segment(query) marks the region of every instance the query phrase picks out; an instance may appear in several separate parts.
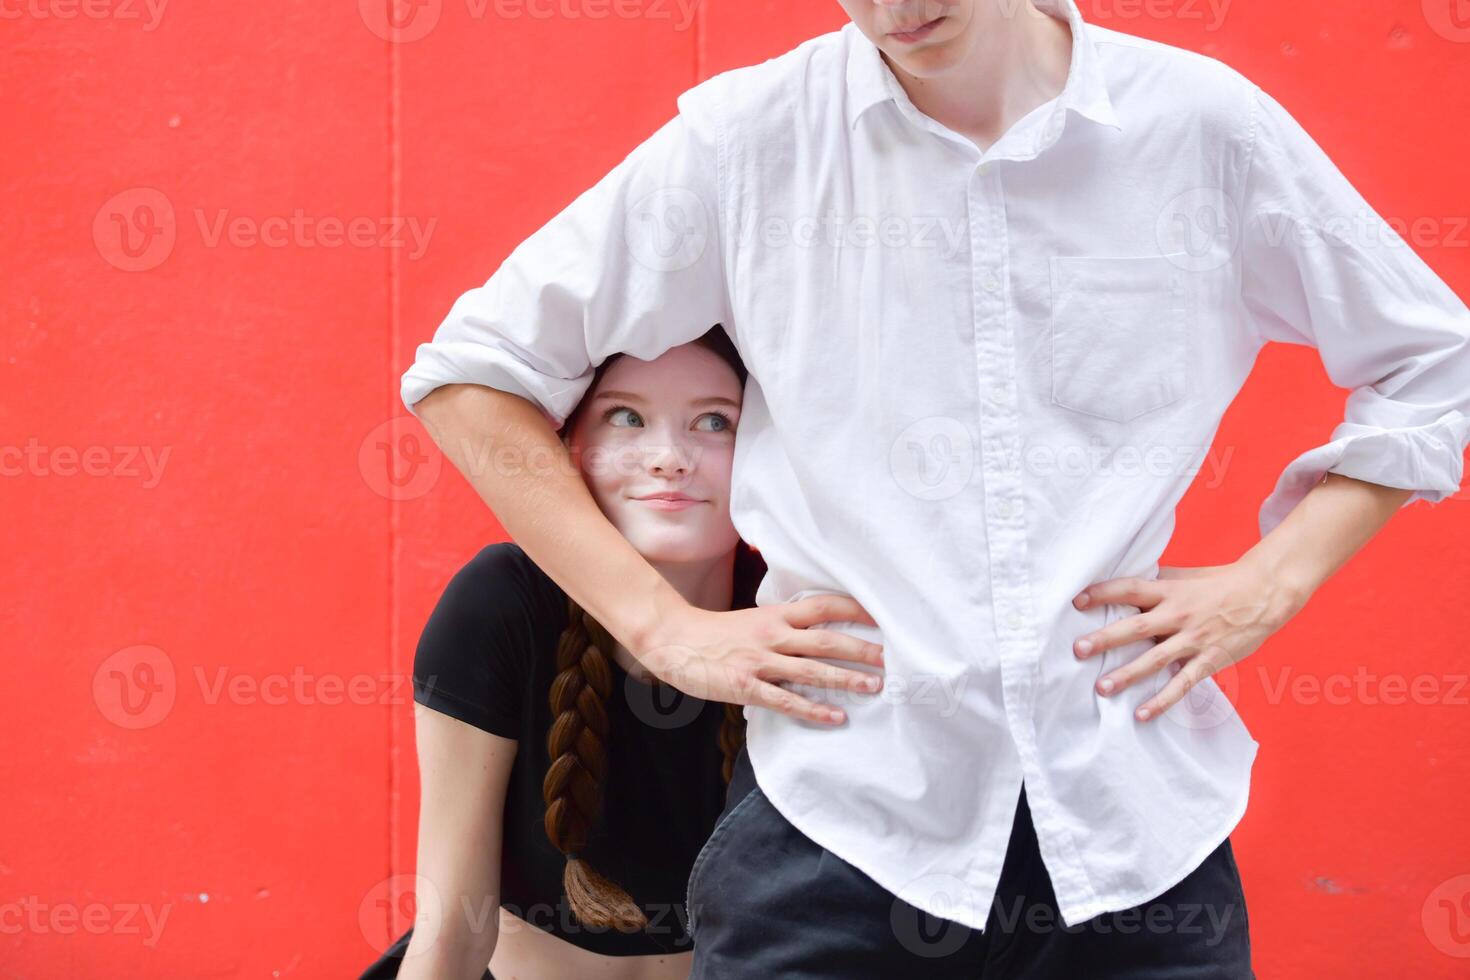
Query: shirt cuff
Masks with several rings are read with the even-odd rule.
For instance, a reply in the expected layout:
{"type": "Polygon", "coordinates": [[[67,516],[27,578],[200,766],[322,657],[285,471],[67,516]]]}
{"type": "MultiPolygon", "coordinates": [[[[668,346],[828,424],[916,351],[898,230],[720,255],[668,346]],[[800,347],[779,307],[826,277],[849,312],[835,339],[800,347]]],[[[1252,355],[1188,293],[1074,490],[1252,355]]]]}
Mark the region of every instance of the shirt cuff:
{"type": "Polygon", "coordinates": [[[559,430],[590,386],[593,371],[579,378],[563,379],[536,372],[506,353],[479,343],[449,344],[438,342],[420,345],[415,362],[401,377],[401,398],[408,411],[418,418],[415,405],[437,387],[454,383],[473,383],[515,394],[537,406],[553,428],[559,430]]]}
{"type": "Polygon", "coordinates": [[[1344,421],[1333,431],[1331,441],[1300,455],[1286,467],[1271,494],[1262,503],[1258,517],[1261,536],[1268,535],[1328,472],[1381,485],[1415,491],[1402,506],[1423,499],[1435,504],[1458,492],[1463,477],[1464,451],[1470,440],[1470,417],[1453,409],[1428,425],[1385,429],[1344,421]]]}

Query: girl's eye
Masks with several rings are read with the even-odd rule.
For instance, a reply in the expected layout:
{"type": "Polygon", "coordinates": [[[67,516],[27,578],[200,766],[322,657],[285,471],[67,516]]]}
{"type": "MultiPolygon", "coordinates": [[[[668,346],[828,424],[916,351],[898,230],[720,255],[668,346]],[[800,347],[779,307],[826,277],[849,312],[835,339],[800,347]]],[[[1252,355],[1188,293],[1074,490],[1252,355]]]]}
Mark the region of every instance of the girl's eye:
{"type": "Polygon", "coordinates": [[[727,431],[731,429],[732,425],[730,417],[721,412],[712,412],[701,417],[700,422],[708,420],[714,421],[717,425],[706,431],[727,431]]]}
{"type": "Polygon", "coordinates": [[[631,427],[642,424],[642,419],[634,410],[625,406],[619,406],[609,410],[605,415],[604,420],[611,422],[624,413],[636,421],[626,427],[631,427]]]}

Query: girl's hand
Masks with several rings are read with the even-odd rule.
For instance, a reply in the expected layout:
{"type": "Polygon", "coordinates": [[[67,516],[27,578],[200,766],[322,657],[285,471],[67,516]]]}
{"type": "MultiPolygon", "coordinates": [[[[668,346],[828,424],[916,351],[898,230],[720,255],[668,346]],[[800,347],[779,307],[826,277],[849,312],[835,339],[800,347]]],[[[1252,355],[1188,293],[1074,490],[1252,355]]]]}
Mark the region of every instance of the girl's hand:
{"type": "Polygon", "coordinates": [[[833,725],[845,721],[845,713],[779,686],[784,682],[871,694],[881,689],[882,677],[870,671],[834,666],[813,658],[830,658],[883,667],[882,646],[836,630],[810,628],[822,623],[847,622],[878,626],[855,598],[839,595],[813,595],[795,602],[728,611],[711,611],[688,605],[664,617],[639,648],[629,649],[653,675],[689,695],[706,700],[763,706],[801,720],[833,725]]]}
{"type": "Polygon", "coordinates": [[[1112,696],[1178,660],[1183,665],[1159,693],[1140,706],[1135,715],[1140,722],[1158,716],[1180,700],[1191,687],[1220,670],[1247,657],[1305,605],[1305,596],[1273,579],[1259,566],[1242,561],[1226,565],[1203,567],[1161,567],[1156,580],[1129,577],[1107,580],[1087,587],[1072,603],[1080,610],[1104,603],[1137,606],[1141,611],[1079,638],[1073,645],[1074,654],[1081,660],[1150,636],[1162,640],[1151,649],[1098,680],[1097,693],[1112,696]]]}

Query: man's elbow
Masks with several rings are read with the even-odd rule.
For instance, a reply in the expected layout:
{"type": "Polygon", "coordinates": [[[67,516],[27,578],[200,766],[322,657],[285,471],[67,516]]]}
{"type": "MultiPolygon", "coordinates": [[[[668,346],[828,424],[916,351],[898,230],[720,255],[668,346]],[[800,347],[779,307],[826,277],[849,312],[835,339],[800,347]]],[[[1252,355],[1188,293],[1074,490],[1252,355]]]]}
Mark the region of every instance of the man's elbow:
{"type": "Polygon", "coordinates": [[[443,449],[441,434],[455,431],[461,426],[497,416],[519,403],[531,404],[522,396],[476,383],[450,383],[436,387],[414,404],[414,412],[443,449]]]}

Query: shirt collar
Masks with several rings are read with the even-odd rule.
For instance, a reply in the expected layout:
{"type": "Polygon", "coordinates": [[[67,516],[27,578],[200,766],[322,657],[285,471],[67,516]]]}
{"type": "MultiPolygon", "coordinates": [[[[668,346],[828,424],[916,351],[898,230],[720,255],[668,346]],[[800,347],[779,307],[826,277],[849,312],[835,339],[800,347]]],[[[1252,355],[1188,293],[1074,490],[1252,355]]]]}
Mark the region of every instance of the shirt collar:
{"type": "MultiPolygon", "coordinates": [[[[1067,21],[1073,37],[1072,53],[1067,80],[1057,102],[1060,109],[1070,108],[1085,118],[1121,130],[1121,126],[1111,101],[1095,42],[1074,0],[1032,0],[1039,10],[1067,21]]],[[[846,68],[848,124],[851,129],[868,109],[882,101],[907,97],[876,46],[850,21],[843,26],[849,38],[846,68]]]]}

